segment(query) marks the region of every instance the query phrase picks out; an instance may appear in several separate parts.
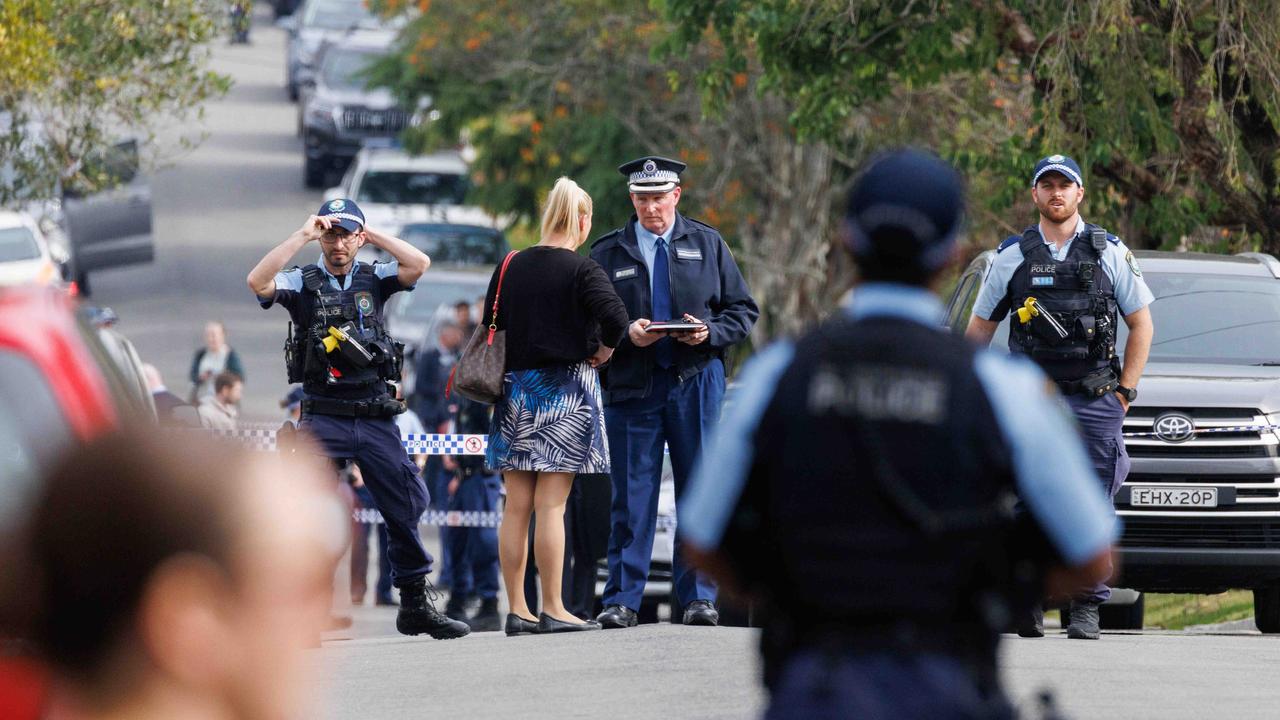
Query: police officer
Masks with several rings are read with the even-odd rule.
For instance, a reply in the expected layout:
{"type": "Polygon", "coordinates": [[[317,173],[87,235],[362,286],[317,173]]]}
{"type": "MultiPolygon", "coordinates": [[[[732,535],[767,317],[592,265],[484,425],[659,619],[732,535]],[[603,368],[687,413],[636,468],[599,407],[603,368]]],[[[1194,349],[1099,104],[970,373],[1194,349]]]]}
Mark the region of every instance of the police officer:
{"type": "Polygon", "coordinates": [[[404,241],[366,227],[363,214],[352,199],[336,199],[327,203],[300,228],[267,254],[249,274],[248,283],[264,309],[278,303],[288,310],[292,321],[286,347],[286,363],[290,382],[302,382],[304,391],[300,429],[309,432],[335,462],[355,461],[387,526],[393,583],[401,590],[397,629],[407,635],[427,634],[439,639],[460,637],[469,633],[468,625],[445,617],[433,606],[434,593],[426,579],[433,563],[418,534],[418,521],[428,502],[427,491],[405,450],[393,417],[405,408],[395,397],[393,383],[399,379],[403,348],[391,340],[383,325],[383,305],[392,294],[412,288],[431,262],[427,256],[404,241]],[[314,240],[321,245],[322,262],[282,270],[288,260],[314,240]],[[355,259],[357,251],[367,242],[389,253],[395,260],[365,265],[355,259]]]}
{"type": "MultiPolygon", "coordinates": [[[[665,446],[669,449],[677,497],[682,492],[705,435],[718,417],[725,386],[724,352],[746,338],[760,313],[730,251],[716,229],[677,213],[684,163],[659,157],[643,157],[618,167],[627,180],[635,213],[626,225],[594,241],[590,256],[604,268],[632,318],[629,330],[602,374],[607,430],[611,454],[613,491],[608,559],[609,575],[603,594],[604,611],[597,618],[604,629],[635,626],[649,570],[665,446]],[[652,321],[683,320],[699,325],[697,330],[677,332],[648,332],[652,321]]],[[[674,591],[687,625],[717,625],[715,585],[686,565],[677,540],[673,570],[674,591]]]]}
{"type": "Polygon", "coordinates": [[[768,718],[864,717],[943,718],[1012,717],[998,681],[995,654],[1000,631],[1015,601],[1016,579],[1059,592],[1103,578],[1117,527],[1080,446],[1042,373],[1026,361],[979,350],[941,327],[943,309],[933,290],[955,258],[962,221],[963,189],[955,171],[931,154],[904,149],[879,158],[857,181],[846,208],[846,239],[860,270],[860,283],[833,317],[798,340],[775,343],[756,356],[739,376],[740,393],[713,437],[684,498],[679,527],[692,558],[730,589],[754,599],[761,619],[765,678],[772,695],[768,718]],[[1036,450],[1042,436],[1061,438],[1050,463],[1036,450]],[[1067,567],[1038,573],[1056,553],[1067,567]],[[1030,508],[1030,516],[1015,513],[1015,494],[1030,508]]]}
{"type": "MultiPolygon", "coordinates": [[[[1053,154],[1037,162],[1031,180],[1031,197],[1040,213],[1040,223],[1002,242],[973,308],[966,335],[986,347],[1000,322],[1011,312],[1009,350],[1032,357],[1057,384],[1075,415],[1093,464],[1109,497],[1115,497],[1129,471],[1129,462],[1122,435],[1123,418],[1137,395],[1137,386],[1149,354],[1154,329],[1148,307],[1154,298],[1133,255],[1117,237],[1083,220],[1078,209],[1084,193],[1081,170],[1073,158],[1053,154]],[[1122,367],[1115,353],[1119,312],[1129,330],[1122,367]]],[[[1072,601],[1067,632],[1072,639],[1099,638],[1099,605],[1111,595],[1109,586],[1103,583],[1072,601]]],[[[1043,636],[1042,608],[1037,608],[1018,622],[1018,634],[1029,637],[1043,636]]],[[[1041,449],[1052,452],[1048,439],[1041,449]]]]}

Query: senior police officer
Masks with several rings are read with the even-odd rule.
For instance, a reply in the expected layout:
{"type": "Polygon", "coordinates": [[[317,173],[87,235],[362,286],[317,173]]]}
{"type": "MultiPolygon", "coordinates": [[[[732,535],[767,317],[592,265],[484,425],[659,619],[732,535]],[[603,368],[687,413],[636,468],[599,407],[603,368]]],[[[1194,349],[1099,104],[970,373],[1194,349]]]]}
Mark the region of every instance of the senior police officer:
{"type": "MultiPolygon", "coordinates": [[[[1077,419],[1093,464],[1108,497],[1114,497],[1128,473],[1129,463],[1122,435],[1122,425],[1148,357],[1154,329],[1148,307],[1154,299],[1131,252],[1117,237],[1082,219],[1078,207],[1084,195],[1082,173],[1073,158],[1053,154],[1037,162],[1031,180],[1031,195],[1040,215],[1040,223],[1002,242],[977,298],[966,334],[984,346],[990,343],[997,326],[1011,312],[1009,350],[1032,357],[1058,385],[1077,419]],[[1118,310],[1129,330],[1121,366],[1116,354],[1118,310]]],[[[1099,638],[1099,605],[1110,596],[1110,589],[1104,582],[1072,601],[1067,636],[1077,639],[1099,638]]],[[[1029,637],[1043,636],[1043,610],[1038,607],[1018,620],[1018,634],[1029,637]]],[[[1053,452],[1047,440],[1042,450],[1053,452]]]]}
{"type": "MultiPolygon", "coordinates": [[[[677,213],[684,163],[659,157],[645,157],[621,165],[636,213],[626,225],[594,241],[590,255],[607,271],[633,322],[602,375],[607,430],[612,462],[613,494],[608,558],[609,576],[603,595],[604,610],[597,619],[605,629],[635,626],[650,566],[665,444],[669,449],[677,497],[682,492],[705,435],[718,418],[725,387],[724,352],[746,338],[760,313],[730,251],[716,229],[677,213]],[[683,320],[700,326],[692,331],[655,332],[648,329],[654,321],[683,320]]],[[[673,569],[674,590],[686,625],[716,625],[719,621],[714,584],[686,564],[677,539],[673,569]]]]}
{"type": "Polygon", "coordinates": [[[761,618],[765,679],[772,695],[768,718],[866,717],[941,718],[1012,717],[998,680],[994,651],[1023,582],[1037,599],[1044,587],[1067,592],[1103,577],[1117,525],[1054,391],[1034,364],[977,348],[941,328],[943,308],[932,291],[956,257],[964,203],[960,178],[951,167],[928,153],[901,149],[877,159],[856,183],[846,209],[846,241],[860,269],[860,283],[833,317],[798,340],[775,343],[755,357],[739,376],[741,391],[707,447],[681,509],[679,529],[693,558],[730,589],[754,598],[761,618]],[[1035,450],[1042,436],[1061,438],[1052,463],[1035,450]],[[1014,497],[1022,497],[1031,514],[1016,513],[1014,497]]]}
{"type": "Polygon", "coordinates": [[[362,212],[353,200],[337,199],[327,202],[296,231],[266,255],[250,273],[247,280],[263,308],[278,304],[288,309],[292,321],[286,345],[286,364],[290,382],[302,382],[305,395],[299,429],[310,433],[335,462],[355,461],[386,524],[393,584],[399,588],[401,604],[396,623],[399,632],[409,635],[428,634],[439,640],[468,635],[468,625],[448,618],[434,607],[435,594],[427,580],[433,562],[418,534],[418,521],[428,502],[426,487],[405,450],[393,417],[406,409],[395,397],[394,382],[399,381],[403,349],[387,335],[383,322],[383,305],[393,293],[412,289],[431,263],[428,257],[408,243],[365,226],[362,212]],[[322,262],[283,270],[285,263],[314,240],[321,245],[322,262]],[[355,260],[356,252],[367,242],[389,253],[394,261],[366,264],[355,260]]]}

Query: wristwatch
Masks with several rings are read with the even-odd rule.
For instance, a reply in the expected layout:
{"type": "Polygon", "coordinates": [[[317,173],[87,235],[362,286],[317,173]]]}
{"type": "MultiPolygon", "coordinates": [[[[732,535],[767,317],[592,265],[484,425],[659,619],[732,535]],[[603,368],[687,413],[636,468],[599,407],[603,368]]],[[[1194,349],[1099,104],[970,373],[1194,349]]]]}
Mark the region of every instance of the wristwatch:
{"type": "Polygon", "coordinates": [[[1137,397],[1137,390],[1134,388],[1128,388],[1117,384],[1114,391],[1124,397],[1127,401],[1131,403],[1135,401],[1137,397]]]}

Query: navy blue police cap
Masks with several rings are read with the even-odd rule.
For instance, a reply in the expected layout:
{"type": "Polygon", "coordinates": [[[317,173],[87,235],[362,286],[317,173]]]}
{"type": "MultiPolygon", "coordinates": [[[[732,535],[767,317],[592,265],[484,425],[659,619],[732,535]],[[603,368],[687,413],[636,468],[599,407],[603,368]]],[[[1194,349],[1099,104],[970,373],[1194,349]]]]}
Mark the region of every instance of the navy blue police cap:
{"type": "Polygon", "coordinates": [[[879,248],[889,245],[909,245],[911,248],[895,247],[889,255],[901,257],[904,250],[915,250],[915,261],[928,270],[937,270],[948,261],[963,226],[965,201],[963,180],[956,170],[932,153],[906,148],[885,153],[872,161],[851,190],[846,207],[845,218],[850,248],[856,258],[876,255],[879,248]]]}
{"type": "Polygon", "coordinates": [[[1034,187],[1041,177],[1047,173],[1056,172],[1071,180],[1076,184],[1083,187],[1082,173],[1078,164],[1071,157],[1059,154],[1054,154],[1043,158],[1036,164],[1030,186],[1034,187]]]}
{"type": "Polygon", "coordinates": [[[688,166],[682,162],[656,156],[647,156],[620,165],[617,170],[628,178],[629,191],[633,193],[667,193],[680,184],[680,175],[688,166]]]}
{"type": "Polygon", "coordinates": [[[317,214],[318,216],[331,218],[336,226],[341,227],[351,232],[358,232],[364,228],[365,218],[357,204],[351,199],[339,198],[324,203],[317,214]]]}

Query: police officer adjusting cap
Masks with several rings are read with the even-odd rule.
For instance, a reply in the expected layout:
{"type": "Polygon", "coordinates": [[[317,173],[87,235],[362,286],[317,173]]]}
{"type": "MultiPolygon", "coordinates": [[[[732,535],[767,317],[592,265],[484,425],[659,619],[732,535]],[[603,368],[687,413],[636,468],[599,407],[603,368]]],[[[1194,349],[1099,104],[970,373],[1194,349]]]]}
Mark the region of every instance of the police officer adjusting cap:
{"type": "Polygon", "coordinates": [[[1082,174],[1078,164],[1071,157],[1059,154],[1054,154],[1041,159],[1036,164],[1031,182],[1032,188],[1046,173],[1059,173],[1083,188],[1082,174]]]}
{"type": "Polygon", "coordinates": [[[317,213],[318,216],[332,219],[335,225],[354,233],[363,229],[365,224],[365,217],[356,203],[351,199],[340,198],[325,202],[317,213]]]}
{"type": "Polygon", "coordinates": [[[620,165],[617,170],[628,178],[629,191],[633,193],[667,193],[680,184],[680,174],[688,167],[685,163],[656,156],[647,156],[620,165]]]}
{"type": "Polygon", "coordinates": [[[940,269],[949,260],[963,225],[965,198],[962,178],[950,165],[931,153],[908,148],[888,152],[875,159],[856,182],[849,195],[845,216],[848,243],[855,258],[875,256],[897,258],[929,271],[940,269]]]}

